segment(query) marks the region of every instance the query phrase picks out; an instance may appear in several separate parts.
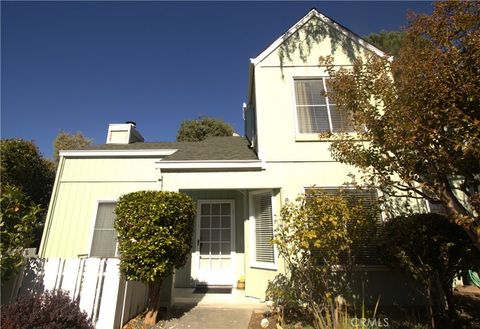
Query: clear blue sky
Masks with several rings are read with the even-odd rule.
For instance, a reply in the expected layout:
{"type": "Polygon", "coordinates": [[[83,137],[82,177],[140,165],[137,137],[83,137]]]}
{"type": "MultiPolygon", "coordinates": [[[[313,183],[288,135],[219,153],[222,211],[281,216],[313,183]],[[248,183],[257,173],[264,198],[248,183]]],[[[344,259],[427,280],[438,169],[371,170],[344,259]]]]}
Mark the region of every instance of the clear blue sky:
{"type": "Polygon", "coordinates": [[[239,133],[243,135],[242,104],[246,97],[249,59],[257,55],[308,12],[311,8],[315,8],[360,35],[364,35],[382,30],[397,30],[406,24],[406,10],[411,9],[417,12],[432,13],[431,2],[202,2],[9,2],[1,1],[1,138],[17,137],[35,141],[45,157],[51,157],[53,140],[61,129],[71,133],[80,131],[98,143],[105,143],[108,124],[131,120],[137,122],[137,126],[147,141],[173,141],[181,121],[204,116],[219,118],[231,123],[239,133]]]}

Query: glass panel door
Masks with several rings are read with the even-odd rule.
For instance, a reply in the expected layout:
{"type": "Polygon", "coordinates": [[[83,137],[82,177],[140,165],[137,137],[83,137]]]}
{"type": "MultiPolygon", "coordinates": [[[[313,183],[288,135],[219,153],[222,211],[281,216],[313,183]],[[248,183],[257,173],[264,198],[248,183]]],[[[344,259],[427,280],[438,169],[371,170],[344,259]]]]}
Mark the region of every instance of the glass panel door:
{"type": "Polygon", "coordinates": [[[233,223],[233,201],[202,201],[200,204],[198,218],[199,222],[197,236],[198,266],[198,275],[197,279],[200,284],[220,285],[221,284],[231,284],[232,280],[232,245],[233,233],[232,229],[233,223]]]}

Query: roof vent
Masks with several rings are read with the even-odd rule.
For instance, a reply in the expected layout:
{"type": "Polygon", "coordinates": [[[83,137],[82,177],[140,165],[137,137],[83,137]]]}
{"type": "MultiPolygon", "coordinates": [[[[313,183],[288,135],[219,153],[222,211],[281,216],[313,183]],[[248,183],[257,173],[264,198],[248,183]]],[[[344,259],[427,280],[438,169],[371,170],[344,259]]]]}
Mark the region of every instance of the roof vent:
{"type": "Polygon", "coordinates": [[[109,124],[108,132],[107,137],[106,144],[129,144],[137,142],[143,142],[144,140],[143,136],[137,131],[136,127],[136,123],[132,121],[128,121],[123,124],[109,124]]]}

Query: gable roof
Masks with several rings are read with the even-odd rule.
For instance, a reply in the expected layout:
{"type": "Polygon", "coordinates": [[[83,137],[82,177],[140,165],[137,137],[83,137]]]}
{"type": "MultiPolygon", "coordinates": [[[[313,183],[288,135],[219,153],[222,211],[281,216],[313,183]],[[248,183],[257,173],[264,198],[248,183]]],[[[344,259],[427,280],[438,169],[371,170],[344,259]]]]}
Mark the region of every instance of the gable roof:
{"type": "Polygon", "coordinates": [[[119,156],[123,153],[139,151],[173,151],[163,158],[162,161],[196,161],[203,160],[207,161],[242,160],[258,160],[257,156],[251,148],[247,139],[243,137],[229,136],[225,137],[210,137],[203,141],[199,142],[140,142],[128,144],[101,144],[84,147],[80,150],[62,151],[61,154],[71,156],[81,156],[82,153],[92,155],[98,152],[98,156],[106,154],[101,151],[110,152],[112,155],[119,156]]]}
{"type": "Polygon", "coordinates": [[[298,31],[301,27],[311,19],[315,17],[319,19],[325,23],[336,29],[362,46],[380,56],[387,56],[384,52],[369,43],[362,38],[358,35],[350,30],[339,23],[321,13],[314,8],[313,8],[301,19],[286,32],[278,38],[268,47],[256,57],[250,59],[251,64],[256,65],[262,61],[270,54],[275,50],[287,39],[292,35],[298,31]]]}

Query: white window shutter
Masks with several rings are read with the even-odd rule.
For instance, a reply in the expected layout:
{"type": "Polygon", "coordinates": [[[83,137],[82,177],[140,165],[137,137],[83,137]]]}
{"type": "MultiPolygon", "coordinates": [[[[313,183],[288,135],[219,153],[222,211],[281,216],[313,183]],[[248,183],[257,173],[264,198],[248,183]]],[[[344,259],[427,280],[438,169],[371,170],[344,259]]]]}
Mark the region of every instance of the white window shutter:
{"type": "Polygon", "coordinates": [[[274,248],[271,242],[273,238],[273,227],[272,208],[271,193],[264,193],[253,196],[255,225],[255,261],[259,263],[266,263],[275,264],[275,259],[274,248]]]}

